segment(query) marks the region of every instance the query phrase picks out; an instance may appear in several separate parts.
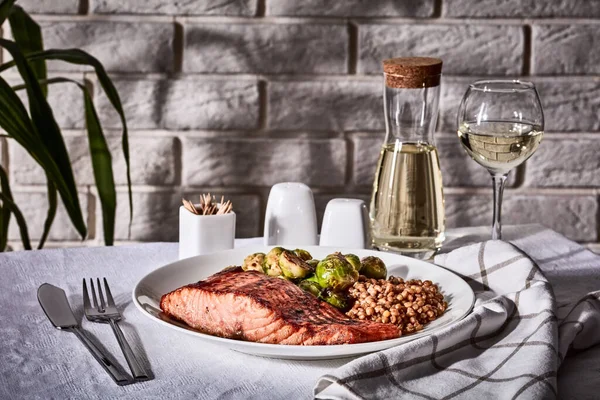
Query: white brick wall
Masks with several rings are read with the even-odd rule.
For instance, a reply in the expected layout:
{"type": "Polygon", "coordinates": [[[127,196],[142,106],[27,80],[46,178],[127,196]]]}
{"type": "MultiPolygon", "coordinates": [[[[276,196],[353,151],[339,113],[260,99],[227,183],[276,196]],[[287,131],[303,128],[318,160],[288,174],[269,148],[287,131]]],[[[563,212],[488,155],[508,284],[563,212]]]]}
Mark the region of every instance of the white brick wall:
{"type": "MultiPolygon", "coordinates": [[[[510,175],[504,208],[505,223],[543,223],[572,238],[600,250],[598,195],[600,188],[600,52],[600,1],[476,0],[367,1],[281,0],[188,0],[59,0],[49,1],[19,0],[43,27],[46,47],[81,47],[99,58],[111,74],[121,96],[129,124],[135,220],[129,237],[124,163],[120,150],[120,123],[89,69],[58,63],[49,63],[50,75],[65,75],[90,85],[113,153],[115,179],[119,187],[116,238],[119,242],[177,240],[177,209],[182,196],[193,197],[208,191],[232,198],[238,215],[238,235],[259,236],[269,187],[280,180],[300,180],[312,185],[320,215],[329,199],[341,196],[368,199],[384,126],[379,61],[388,57],[413,54],[437,56],[445,60],[437,140],[444,177],[448,226],[487,225],[491,219],[491,183],[487,172],[466,157],[455,136],[456,109],[468,83],[479,78],[524,77],[536,82],[544,105],[547,134],[534,158],[510,175]]],[[[51,86],[49,98],[66,137],[83,208],[91,229],[86,245],[102,244],[101,214],[93,180],[85,135],[81,92],[74,85],[51,86]]],[[[46,209],[44,177],[25,151],[0,137],[0,161],[8,167],[15,194],[30,224],[32,237],[39,237],[46,209]]],[[[81,245],[63,210],[59,210],[48,246],[81,245]]],[[[10,242],[18,248],[18,231],[11,227],[10,242]]]]}

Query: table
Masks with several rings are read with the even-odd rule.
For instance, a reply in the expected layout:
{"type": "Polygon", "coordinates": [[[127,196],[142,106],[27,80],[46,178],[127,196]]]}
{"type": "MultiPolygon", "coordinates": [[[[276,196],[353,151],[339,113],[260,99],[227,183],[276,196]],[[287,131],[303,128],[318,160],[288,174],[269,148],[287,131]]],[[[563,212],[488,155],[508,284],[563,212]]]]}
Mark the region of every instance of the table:
{"type": "MultiPolygon", "coordinates": [[[[0,398],[92,398],[128,398],[270,399],[281,398],[294,399],[311,398],[313,385],[320,376],[340,366],[349,360],[311,361],[287,361],[261,358],[236,353],[211,344],[204,343],[186,335],[173,333],[142,315],[131,302],[132,286],[149,271],[177,259],[177,243],[151,243],[108,248],[55,249],[39,251],[0,254],[0,267],[3,277],[0,281],[0,398]],[[48,282],[61,287],[66,291],[76,316],[82,317],[81,279],[100,276],[108,279],[116,302],[123,307],[124,320],[122,326],[135,351],[143,355],[143,360],[151,366],[155,380],[118,388],[71,334],[54,329],[37,303],[36,290],[41,283],[48,282]]],[[[535,253],[529,254],[543,270],[556,289],[557,305],[581,295],[572,290],[576,282],[580,292],[600,289],[600,257],[556,234],[556,241],[550,243],[557,256],[537,260],[535,253]],[[563,266],[565,257],[570,261],[568,267],[563,266]]],[[[559,393],[561,398],[595,398],[600,387],[600,345],[577,355],[568,357],[559,372],[559,393]]],[[[82,323],[84,329],[126,368],[126,364],[109,326],[91,323],[84,319],[82,323]]],[[[488,238],[489,227],[451,230],[444,251],[488,238]]],[[[529,244],[536,241],[536,232],[546,229],[540,226],[505,227],[505,238],[526,252],[529,244]]],[[[257,240],[236,240],[236,246],[244,246],[257,240]]]]}

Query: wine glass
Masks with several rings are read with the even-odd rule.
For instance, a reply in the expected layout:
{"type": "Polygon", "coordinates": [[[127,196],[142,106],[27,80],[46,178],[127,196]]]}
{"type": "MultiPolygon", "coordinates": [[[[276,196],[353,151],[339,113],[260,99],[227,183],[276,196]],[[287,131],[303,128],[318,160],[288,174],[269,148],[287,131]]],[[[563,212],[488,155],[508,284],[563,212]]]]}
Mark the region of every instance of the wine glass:
{"type": "Polygon", "coordinates": [[[492,235],[492,240],[501,239],[501,207],[504,184],[509,172],[532,156],[541,142],[543,136],[544,118],[539,96],[533,83],[516,80],[482,80],[469,85],[460,105],[458,113],[458,136],[467,153],[478,163],[487,169],[492,176],[494,201],[492,235]]]}

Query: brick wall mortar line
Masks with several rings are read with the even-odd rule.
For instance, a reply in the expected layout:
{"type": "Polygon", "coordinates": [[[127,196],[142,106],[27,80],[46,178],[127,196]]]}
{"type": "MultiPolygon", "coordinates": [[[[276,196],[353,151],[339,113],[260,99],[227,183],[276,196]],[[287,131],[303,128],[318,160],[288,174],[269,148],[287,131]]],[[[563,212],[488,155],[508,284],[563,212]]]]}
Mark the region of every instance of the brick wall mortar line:
{"type": "MultiPolygon", "coordinates": [[[[237,185],[235,187],[227,186],[216,186],[190,185],[185,183],[181,185],[154,186],[152,185],[132,185],[132,191],[135,193],[170,193],[182,191],[190,191],[203,189],[215,191],[223,191],[240,194],[263,189],[269,189],[271,186],[237,185]]],[[[512,195],[559,196],[596,196],[600,195],[600,188],[528,188],[506,188],[505,192],[512,195]]],[[[491,193],[491,179],[489,187],[444,187],[445,193],[453,195],[476,194],[487,194],[491,193]]],[[[342,186],[332,186],[330,187],[314,186],[315,191],[323,191],[333,193],[339,193],[340,189],[347,193],[353,193],[357,191],[361,192],[370,191],[370,186],[363,186],[346,185],[342,186]]],[[[11,186],[14,192],[38,193],[46,191],[46,185],[25,185],[13,184],[11,186]]],[[[92,194],[96,194],[95,188],[87,186],[77,186],[78,190],[84,193],[89,189],[92,194]]],[[[117,192],[122,193],[127,192],[127,185],[116,185],[117,192]]]]}
{"type": "Polygon", "coordinates": [[[434,9],[431,18],[443,18],[443,14],[444,2],[443,0],[434,0],[434,9]]]}
{"type": "Polygon", "coordinates": [[[526,172],[526,163],[525,163],[518,166],[513,170],[510,172],[515,178],[514,184],[513,184],[512,188],[517,189],[519,189],[523,187],[525,182],[526,172]]]}
{"type": "MultiPolygon", "coordinates": [[[[238,131],[181,131],[175,133],[182,137],[189,138],[204,138],[208,139],[222,137],[222,138],[233,139],[237,138],[244,139],[300,139],[304,140],[335,139],[343,138],[344,133],[329,131],[310,131],[306,130],[300,131],[278,131],[262,130],[256,129],[258,130],[238,131]]],[[[145,136],[140,134],[139,136],[145,136]]]]}
{"type": "MultiPolygon", "coordinates": [[[[585,139],[586,140],[600,140],[600,132],[570,132],[572,133],[564,132],[545,132],[544,134],[542,143],[546,141],[573,140],[585,139]]],[[[457,137],[456,133],[452,132],[436,132],[436,137],[443,138],[448,138],[457,137]]],[[[363,136],[368,137],[372,135],[366,134],[363,136]]]]}
{"type": "Polygon", "coordinates": [[[0,137],[0,166],[2,166],[6,172],[9,177],[10,177],[9,165],[8,140],[8,139],[4,137],[0,137]]]}
{"type": "Polygon", "coordinates": [[[265,24],[323,24],[344,25],[347,21],[347,17],[283,17],[265,16],[253,17],[221,16],[184,16],[182,15],[177,17],[183,24],[240,24],[254,24],[258,25],[265,24]]]}
{"type": "MultiPolygon", "coordinates": [[[[590,74],[588,75],[531,75],[526,77],[542,82],[588,82],[591,80],[595,80],[600,79],[600,74],[590,74]]],[[[465,82],[467,83],[475,80],[486,79],[509,79],[513,77],[519,77],[517,76],[497,76],[491,75],[487,76],[477,75],[470,76],[450,75],[444,75],[442,78],[442,86],[445,79],[451,82],[465,82]]]]}
{"type": "Polygon", "coordinates": [[[37,22],[116,22],[129,22],[133,23],[154,22],[162,22],[167,23],[172,22],[174,16],[170,15],[115,15],[93,14],[80,15],[74,14],[30,14],[33,19],[37,22]]]}
{"type": "Polygon", "coordinates": [[[497,18],[450,18],[446,17],[421,19],[417,18],[385,17],[352,17],[351,19],[359,24],[412,24],[435,25],[442,25],[446,24],[451,25],[455,24],[464,25],[513,25],[538,24],[542,25],[547,24],[584,25],[596,24],[600,23],[600,18],[588,18],[584,19],[572,18],[507,18],[503,17],[497,18]]]}
{"type": "Polygon", "coordinates": [[[358,64],[358,57],[360,45],[358,35],[358,30],[356,25],[350,21],[348,21],[348,58],[348,62],[347,71],[349,75],[356,75],[358,64]]]}
{"type": "Polygon", "coordinates": [[[264,18],[266,14],[266,1],[268,0],[257,0],[257,2],[255,12],[255,17],[262,18],[264,18]]]}
{"type": "MultiPolygon", "coordinates": [[[[600,188],[536,188],[525,187],[521,188],[506,188],[505,193],[517,195],[537,195],[541,196],[545,195],[558,196],[596,196],[600,193],[600,188]]],[[[483,187],[479,188],[466,188],[454,187],[444,188],[445,192],[449,194],[459,195],[462,194],[482,194],[491,193],[492,189],[490,178],[490,185],[487,189],[483,187]]]]}
{"type": "Polygon", "coordinates": [[[81,15],[87,15],[91,12],[93,4],[92,3],[97,0],[81,0],[79,1],[78,14],[81,15]]]}
{"type": "MultiPolygon", "coordinates": [[[[83,81],[87,73],[95,76],[95,74],[93,71],[87,72],[78,72],[60,71],[48,70],[48,76],[51,77],[55,76],[59,76],[76,80],[83,81]]],[[[16,66],[14,69],[10,69],[3,73],[2,77],[6,79],[20,79],[21,76],[16,72],[16,66]]]]}
{"type": "Polygon", "coordinates": [[[259,105],[258,118],[258,130],[263,131],[266,129],[268,120],[268,94],[269,96],[268,82],[265,80],[259,80],[258,85],[258,98],[259,105]]]}
{"type": "Polygon", "coordinates": [[[522,75],[527,76],[531,74],[532,56],[533,53],[532,48],[532,41],[533,43],[532,35],[532,31],[531,26],[527,25],[523,25],[523,56],[522,75]]]}
{"type": "MultiPolygon", "coordinates": [[[[598,207],[596,218],[597,234],[599,238],[600,236],[600,207],[598,207]]],[[[600,195],[600,188],[597,189],[597,194],[600,195]]],[[[600,197],[597,197],[596,201],[600,203],[600,197]]]]}
{"type": "MultiPolygon", "coordinates": [[[[376,82],[381,83],[382,79],[380,74],[303,74],[235,74],[231,73],[223,74],[185,73],[170,74],[168,73],[147,73],[133,72],[129,73],[108,71],[110,78],[129,80],[204,80],[209,81],[213,80],[232,81],[230,80],[242,81],[263,80],[273,82],[308,82],[341,81],[376,82]]],[[[529,75],[526,77],[542,82],[550,81],[555,82],[588,82],[592,80],[600,79],[600,74],[590,74],[586,75],[529,75]]],[[[481,79],[507,79],[523,77],[523,75],[500,76],[496,75],[459,75],[454,74],[443,76],[442,81],[447,80],[450,82],[469,82],[481,79]]],[[[65,72],[53,70],[49,70],[49,73],[55,75],[72,75],[76,73],[65,72]]],[[[95,73],[91,71],[86,73],[93,77],[89,79],[94,80],[95,73]]]]}
{"type": "MultiPolygon", "coordinates": [[[[152,137],[163,138],[206,138],[210,139],[224,135],[228,138],[233,139],[237,138],[244,139],[283,139],[325,140],[340,138],[344,136],[362,138],[370,138],[383,133],[383,130],[367,131],[364,130],[339,132],[335,131],[318,131],[302,130],[280,131],[275,130],[271,131],[264,131],[250,130],[246,131],[238,130],[187,130],[183,131],[160,129],[133,129],[129,128],[128,132],[132,138],[152,137]],[[260,136],[248,137],[248,133],[260,133],[260,136]]],[[[545,132],[543,142],[549,141],[572,140],[600,140],[600,132],[572,132],[568,133],[554,132],[545,132]]],[[[83,129],[62,129],[61,131],[65,137],[77,137],[86,136],[86,131],[83,129]]],[[[449,139],[457,137],[454,132],[436,132],[434,137],[442,139],[449,139]]],[[[105,128],[104,133],[109,136],[119,136],[123,133],[121,129],[105,128]]]]}
{"type": "Polygon", "coordinates": [[[85,240],[92,240],[96,239],[98,235],[97,236],[99,225],[104,224],[101,217],[100,220],[97,220],[96,215],[96,207],[100,208],[99,201],[98,197],[93,195],[91,191],[90,186],[87,186],[86,197],[87,201],[87,205],[88,221],[87,219],[88,236],[85,240]]]}
{"type": "Polygon", "coordinates": [[[353,142],[350,138],[346,138],[345,142],[347,154],[346,157],[346,177],[345,182],[346,188],[352,184],[354,176],[354,160],[356,156],[356,150],[353,142]]]}
{"type": "Polygon", "coordinates": [[[377,75],[361,75],[339,74],[255,74],[243,73],[239,74],[231,73],[216,74],[194,73],[178,73],[173,75],[166,73],[150,73],[146,74],[137,72],[126,73],[122,72],[109,72],[110,77],[132,80],[161,80],[165,79],[182,80],[191,79],[232,81],[233,80],[242,81],[261,80],[289,82],[300,81],[346,80],[361,81],[381,81],[381,77],[377,75]]]}
{"type": "MultiPolygon", "coordinates": [[[[209,139],[222,137],[229,139],[278,139],[319,140],[336,139],[343,138],[344,132],[328,131],[316,131],[300,130],[286,131],[236,130],[188,130],[180,131],[176,130],[154,129],[128,129],[131,138],[155,137],[158,138],[205,138],[209,139]],[[247,136],[250,134],[259,134],[255,136],[247,136]]],[[[67,136],[85,136],[86,132],[82,129],[61,130],[61,131],[67,136]]],[[[109,136],[120,136],[123,132],[119,129],[104,129],[105,134],[109,136]]],[[[354,132],[347,132],[351,134],[354,132]]]]}
{"type": "Polygon", "coordinates": [[[179,179],[180,185],[182,185],[178,187],[186,187],[187,185],[187,164],[188,163],[184,162],[186,149],[184,137],[178,135],[177,137],[181,145],[179,155],[180,159],[179,166],[180,164],[179,179]]]}
{"type": "Polygon", "coordinates": [[[183,23],[251,23],[260,24],[264,23],[283,24],[344,24],[348,19],[359,24],[408,24],[441,25],[445,24],[492,25],[554,24],[581,25],[600,24],[600,18],[485,18],[449,18],[445,17],[419,18],[387,17],[332,17],[328,16],[320,17],[316,16],[306,17],[269,16],[262,17],[214,16],[164,15],[129,14],[123,15],[93,14],[80,15],[74,14],[30,14],[35,21],[80,22],[94,21],[119,22],[171,22],[174,16],[183,23]]]}
{"type": "Polygon", "coordinates": [[[173,70],[170,76],[174,76],[182,72],[182,67],[185,54],[185,34],[183,25],[175,18],[173,18],[174,30],[174,36],[172,41],[173,47],[173,70]]]}

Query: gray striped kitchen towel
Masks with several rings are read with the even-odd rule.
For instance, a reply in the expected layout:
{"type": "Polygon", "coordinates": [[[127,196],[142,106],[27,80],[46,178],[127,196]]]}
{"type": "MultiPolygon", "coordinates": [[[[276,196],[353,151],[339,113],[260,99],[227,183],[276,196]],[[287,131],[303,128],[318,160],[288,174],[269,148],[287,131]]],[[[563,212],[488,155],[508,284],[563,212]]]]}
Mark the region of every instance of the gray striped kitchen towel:
{"type": "MultiPolygon", "coordinates": [[[[472,313],[458,323],[427,336],[393,348],[356,359],[318,380],[314,392],[315,398],[326,399],[544,399],[557,397],[557,375],[560,364],[568,351],[581,351],[600,342],[600,291],[591,292],[577,301],[557,306],[552,285],[535,262],[513,245],[502,241],[488,241],[467,246],[436,257],[436,263],[452,270],[463,277],[475,291],[476,303],[472,313]]],[[[600,263],[596,263],[597,269],[600,275],[600,263]]]]}

